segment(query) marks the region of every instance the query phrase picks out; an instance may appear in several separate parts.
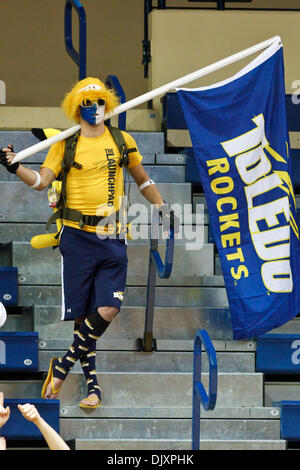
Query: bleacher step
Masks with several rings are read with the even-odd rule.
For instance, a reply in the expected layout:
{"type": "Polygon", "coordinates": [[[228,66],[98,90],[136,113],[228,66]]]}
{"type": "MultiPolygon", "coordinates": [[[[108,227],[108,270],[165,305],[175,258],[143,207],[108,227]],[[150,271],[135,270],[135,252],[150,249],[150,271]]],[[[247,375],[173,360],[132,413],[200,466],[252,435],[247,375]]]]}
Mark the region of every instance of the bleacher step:
{"type": "MultiPolygon", "coordinates": [[[[128,132],[136,141],[138,147],[141,154],[146,153],[164,153],[165,142],[164,141],[164,134],[161,132],[132,132],[128,132]]],[[[15,151],[20,151],[25,149],[39,142],[39,140],[32,134],[31,130],[0,130],[0,137],[1,141],[5,145],[9,143],[13,144],[15,151]]]]}
{"type": "MultiPolygon", "coordinates": [[[[144,439],[129,439],[107,440],[103,439],[99,440],[95,439],[76,439],[75,444],[75,450],[159,450],[191,450],[191,439],[181,440],[168,440],[160,439],[156,440],[144,439]]],[[[200,444],[200,450],[264,450],[268,451],[277,450],[286,450],[286,442],[283,440],[209,440],[201,439],[200,444]]]]}
{"type": "MultiPolygon", "coordinates": [[[[164,165],[159,165],[145,165],[144,167],[148,174],[153,180],[157,182],[172,183],[186,183],[185,172],[185,166],[181,165],[175,165],[177,166],[169,165],[170,166],[164,165]]],[[[130,177],[130,181],[134,182],[134,178],[130,177]]]]}
{"type": "MultiPolygon", "coordinates": [[[[48,204],[47,191],[41,191],[39,192],[27,187],[20,181],[0,181],[0,199],[6,202],[2,207],[0,213],[0,221],[5,222],[39,223],[43,222],[46,223],[52,212],[48,204]]],[[[191,193],[191,184],[182,182],[162,183],[158,182],[157,186],[163,197],[170,205],[177,204],[174,210],[178,212],[178,204],[180,204],[180,209],[178,216],[182,213],[184,204],[191,204],[192,200],[191,193]]],[[[150,203],[144,198],[138,189],[136,183],[131,183],[129,195],[131,204],[128,209],[128,217],[137,218],[139,223],[150,223],[151,219],[150,203]],[[143,204],[142,209],[135,204],[143,204]],[[146,212],[144,208],[148,209],[146,212]]],[[[190,216],[192,223],[195,223],[195,217],[190,216]]],[[[190,205],[188,214],[192,214],[192,208],[190,205]]],[[[126,186],[126,193],[128,193],[128,183],[126,186]]]]}
{"type": "Polygon", "coordinates": [[[297,379],[293,380],[293,376],[287,377],[287,375],[285,381],[276,381],[276,379],[269,381],[267,377],[264,383],[265,406],[271,406],[275,403],[277,404],[281,401],[298,401],[300,396],[300,384],[297,379]]]}
{"type": "MultiPolygon", "coordinates": [[[[135,351],[103,351],[97,355],[96,362],[96,370],[103,372],[172,372],[176,373],[181,372],[193,372],[193,353],[189,352],[159,352],[147,353],[135,351]]],[[[255,353],[239,353],[219,352],[217,355],[219,372],[238,372],[242,373],[255,372],[255,353]]],[[[39,371],[47,371],[52,357],[62,355],[62,351],[39,351],[39,371]]],[[[204,352],[203,356],[202,367],[203,372],[208,372],[209,368],[208,363],[207,356],[204,352]]],[[[77,373],[83,371],[78,361],[72,370],[77,373]]],[[[66,351],[68,347],[66,342],[66,351]]]]}
{"type": "MultiPolygon", "coordinates": [[[[181,440],[176,439],[172,440],[156,439],[158,440],[142,439],[121,439],[112,441],[103,439],[99,440],[95,439],[76,439],[75,444],[75,449],[78,450],[191,450],[191,439],[181,440]]],[[[200,450],[282,450],[286,450],[286,442],[279,440],[209,440],[201,439],[200,444],[200,450]]]]}
{"type": "MultiPolygon", "coordinates": [[[[147,165],[156,165],[179,166],[185,166],[186,160],[186,156],[183,154],[168,154],[159,152],[155,154],[152,149],[149,148],[147,149],[151,152],[142,154],[143,158],[142,162],[144,166],[147,165]]],[[[31,155],[24,160],[24,163],[28,164],[32,164],[41,165],[44,161],[47,155],[49,149],[47,149],[42,151],[35,154],[31,155]]],[[[1,130],[0,133],[0,138],[3,143],[3,139],[1,136],[1,130]]],[[[29,147],[32,143],[28,143],[30,144],[23,148],[29,147]]],[[[36,143],[40,142],[37,139],[36,143]]],[[[24,143],[26,146],[26,139],[24,143]]]]}
{"type": "MultiPolygon", "coordinates": [[[[48,233],[45,229],[45,224],[37,223],[23,223],[19,222],[13,223],[6,222],[2,224],[0,220],[0,239],[4,244],[12,241],[17,242],[30,242],[32,237],[42,234],[48,233]]],[[[202,224],[197,227],[197,233],[195,236],[195,227],[191,224],[185,224],[180,229],[178,236],[175,241],[176,245],[189,244],[197,242],[198,243],[208,244],[208,224],[204,225],[202,224]]],[[[132,245],[141,244],[150,246],[151,227],[150,224],[140,224],[137,220],[137,223],[133,222],[131,226],[131,231],[133,240],[127,239],[128,245],[132,245]]],[[[160,224],[159,241],[159,245],[165,246],[166,242],[162,234],[162,227],[160,224]]],[[[49,233],[56,233],[55,227],[54,225],[50,228],[49,233]]]]}
{"type": "MultiPolygon", "coordinates": [[[[192,400],[192,373],[156,372],[105,372],[97,374],[100,386],[103,391],[103,405],[123,407],[150,406],[168,407],[191,406],[192,400]]],[[[218,407],[232,407],[232,402],[237,406],[262,406],[262,399],[263,375],[258,373],[222,373],[218,374],[218,407]]],[[[82,373],[70,372],[62,388],[60,398],[62,407],[69,405],[77,405],[86,391],[85,381],[82,373]]],[[[203,383],[208,387],[208,373],[203,373],[203,383]]]]}
{"type": "Polygon", "coordinates": [[[34,311],[33,307],[24,307],[20,306],[6,306],[7,316],[7,320],[1,328],[1,332],[18,331],[20,332],[25,331],[34,331],[34,311]]]}
{"type": "MultiPolygon", "coordinates": [[[[147,418],[143,419],[110,419],[102,418],[100,424],[99,419],[90,418],[85,420],[74,418],[64,418],[60,419],[61,435],[65,440],[69,440],[77,438],[91,439],[91,438],[119,440],[120,439],[189,439],[191,435],[192,423],[192,419],[151,419],[147,418]]],[[[280,440],[280,420],[241,420],[211,419],[201,418],[201,435],[203,439],[223,439],[225,435],[227,439],[244,439],[248,440],[253,439],[261,439],[280,440]]]]}
{"type": "MultiPolygon", "coordinates": [[[[102,405],[106,407],[123,408],[125,413],[127,408],[130,418],[130,408],[169,408],[171,418],[173,409],[175,418],[179,408],[192,408],[192,373],[159,373],[119,372],[109,373],[105,372],[97,375],[103,395],[102,405]]],[[[218,379],[219,383],[218,396],[218,408],[232,408],[233,402],[236,408],[245,407],[263,407],[262,399],[263,375],[258,373],[220,373],[218,379]]],[[[40,398],[43,379],[35,379],[29,378],[25,381],[20,378],[16,380],[5,379],[0,381],[0,387],[6,397],[17,399],[28,397],[35,399],[40,398]]],[[[61,410],[67,407],[77,406],[87,392],[83,373],[70,372],[61,390],[60,401],[61,410]]],[[[206,388],[208,387],[208,373],[203,373],[203,382],[206,388]]]]}
{"type": "MultiPolygon", "coordinates": [[[[156,285],[199,286],[224,286],[224,281],[222,276],[214,277],[214,246],[211,244],[203,245],[202,249],[195,251],[186,250],[184,245],[175,245],[174,262],[172,270],[172,276],[168,279],[160,279],[157,275],[157,280],[156,285]]],[[[29,243],[23,242],[13,242],[12,247],[13,266],[18,266],[19,278],[19,282],[23,285],[61,285],[61,255],[58,249],[54,250],[51,248],[37,250],[33,249],[29,243]]],[[[128,265],[127,286],[147,286],[148,280],[148,269],[150,248],[149,244],[145,245],[132,245],[127,246],[128,265]]],[[[163,259],[165,248],[161,247],[160,251],[163,259]]]]}
{"type": "Polygon", "coordinates": [[[185,154],[167,153],[162,153],[160,154],[156,154],[156,164],[163,165],[185,165],[186,163],[186,156],[185,154]]]}
{"type": "MultiPolygon", "coordinates": [[[[185,167],[177,165],[178,166],[156,165],[147,164],[146,165],[144,161],[144,167],[148,174],[155,182],[166,183],[185,183],[185,167]]],[[[19,181],[19,178],[15,174],[9,173],[2,165],[0,168],[0,181],[5,182],[19,181]]],[[[32,170],[39,171],[40,167],[40,164],[31,164],[26,162],[26,167],[32,170]]],[[[134,179],[129,175],[128,181],[134,182],[134,179]]]]}
{"type": "MultiPolygon", "coordinates": [[[[47,149],[32,155],[28,156],[22,163],[27,166],[28,165],[37,165],[38,167],[44,162],[46,157],[49,150],[49,148],[47,149]]],[[[143,165],[154,165],[156,160],[156,155],[153,153],[144,153],[143,156],[143,165]]],[[[6,180],[6,178],[3,179],[6,180]]],[[[23,147],[26,148],[28,147],[23,147]]]]}
{"type": "MultiPolygon", "coordinates": [[[[65,406],[61,408],[60,413],[62,418],[84,418],[88,419],[117,418],[158,418],[162,419],[183,418],[192,418],[192,406],[164,407],[155,406],[147,407],[127,407],[109,406],[101,405],[100,408],[93,410],[93,413],[89,413],[77,405],[65,406]]],[[[280,407],[249,407],[245,406],[241,407],[223,408],[216,406],[215,410],[210,410],[206,411],[201,407],[201,418],[209,419],[213,420],[218,419],[227,420],[231,419],[248,420],[280,420],[280,407]]]]}
{"type": "Polygon", "coordinates": [[[43,381],[37,374],[37,378],[27,377],[23,379],[18,376],[18,378],[0,378],[0,389],[4,394],[5,397],[9,397],[9,399],[24,399],[24,397],[32,400],[41,398],[41,392],[43,381]]]}
{"type": "Polygon", "coordinates": [[[271,334],[300,334],[300,316],[298,316],[279,327],[274,329],[269,332],[271,334]]]}
{"type": "MultiPolygon", "coordinates": [[[[108,330],[106,332],[97,343],[96,347],[97,351],[140,351],[135,338],[130,339],[114,338],[110,338],[108,330]]],[[[255,341],[250,340],[246,341],[216,340],[212,340],[216,352],[242,352],[246,353],[251,352],[255,352],[256,348],[255,341]]],[[[194,346],[194,339],[182,339],[184,340],[172,339],[157,339],[156,342],[158,352],[193,352],[194,346]]],[[[40,338],[39,344],[40,350],[50,351],[53,350],[64,351],[68,343],[69,346],[71,334],[64,339],[56,339],[40,338]]]]}
{"type": "MultiPolygon", "coordinates": [[[[6,190],[6,195],[2,185],[7,184],[11,185],[20,183],[9,182],[7,183],[0,181],[0,196],[6,198],[6,207],[10,206],[8,209],[2,208],[0,212],[0,223],[30,223],[34,224],[39,223],[46,224],[52,213],[48,210],[48,202],[45,197],[46,193],[42,191],[33,193],[37,195],[37,199],[33,206],[29,203],[23,206],[23,208],[19,198],[17,206],[14,200],[12,203],[7,198],[7,194],[11,191],[6,190]]],[[[135,225],[142,224],[150,224],[151,220],[151,214],[150,210],[145,212],[144,208],[142,208],[142,212],[135,211],[139,207],[133,205],[133,203],[128,212],[128,216],[135,225]]],[[[207,226],[209,222],[209,215],[201,211],[197,214],[193,213],[189,210],[186,223],[187,226],[198,224],[207,226]]],[[[182,208],[178,213],[178,206],[168,200],[168,203],[173,207],[176,214],[180,216],[182,208]]],[[[160,183],[163,184],[170,184],[171,186],[175,186],[180,183],[160,183]]],[[[22,196],[21,188],[18,188],[19,193],[18,198],[22,196]]],[[[24,197],[27,192],[22,188],[24,197]]],[[[55,224],[50,228],[55,230],[55,224]]],[[[145,201],[145,206],[147,207],[147,201],[145,201]]]]}
{"type": "MultiPolygon", "coordinates": [[[[228,301],[225,287],[182,287],[156,286],[155,303],[157,307],[205,307],[207,306],[219,308],[228,308],[228,301]]],[[[61,287],[52,285],[46,286],[27,286],[19,285],[19,302],[23,305],[32,305],[45,307],[58,306],[61,304],[61,287]]],[[[129,286],[126,290],[123,305],[137,307],[145,306],[146,302],[146,287],[136,286],[129,286]]]]}
{"type": "MultiPolygon", "coordinates": [[[[205,329],[210,332],[212,340],[227,340],[232,339],[232,329],[230,313],[228,308],[199,307],[155,307],[154,314],[154,336],[159,342],[159,348],[178,349],[188,346],[180,342],[191,340],[188,350],[192,350],[195,331],[200,328],[205,329]]],[[[145,319],[145,307],[122,306],[121,310],[97,344],[97,348],[132,349],[135,339],[143,336],[145,319]]],[[[61,322],[61,306],[35,306],[35,328],[40,334],[40,340],[46,343],[42,348],[49,349],[61,349],[61,344],[73,337],[73,322],[61,322]]],[[[239,348],[240,342],[234,342],[231,347],[239,348]]],[[[252,351],[254,342],[248,342],[252,346],[247,350],[252,351]]]]}

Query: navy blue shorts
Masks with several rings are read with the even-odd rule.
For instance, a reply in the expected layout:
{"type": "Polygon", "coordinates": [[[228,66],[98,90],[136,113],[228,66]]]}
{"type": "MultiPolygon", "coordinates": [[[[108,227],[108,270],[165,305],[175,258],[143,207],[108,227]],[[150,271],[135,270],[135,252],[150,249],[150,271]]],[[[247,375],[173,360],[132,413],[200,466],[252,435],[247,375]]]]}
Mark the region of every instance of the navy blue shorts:
{"type": "Polygon", "coordinates": [[[60,243],[60,250],[62,257],[62,320],[71,320],[76,318],[85,317],[99,307],[114,307],[120,310],[126,286],[127,264],[127,247],[124,240],[112,239],[111,238],[99,239],[96,234],[70,227],[64,226],[61,236],[60,243]]]}

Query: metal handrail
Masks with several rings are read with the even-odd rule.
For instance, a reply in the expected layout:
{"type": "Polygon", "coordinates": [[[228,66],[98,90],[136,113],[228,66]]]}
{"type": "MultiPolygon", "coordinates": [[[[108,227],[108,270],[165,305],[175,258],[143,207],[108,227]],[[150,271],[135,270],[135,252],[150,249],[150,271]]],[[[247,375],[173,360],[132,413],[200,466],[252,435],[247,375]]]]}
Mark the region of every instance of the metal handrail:
{"type": "Polygon", "coordinates": [[[79,0],[67,0],[65,6],[65,32],[64,30],[65,38],[65,46],[68,53],[73,60],[79,67],[79,80],[86,78],[86,18],[85,11],[79,0]],[[72,11],[73,7],[75,9],[78,15],[79,19],[79,53],[74,49],[72,37],[72,11]]]}
{"type": "Polygon", "coordinates": [[[170,277],[173,265],[174,253],[174,213],[172,212],[170,216],[170,221],[169,232],[168,236],[166,240],[166,246],[165,259],[164,264],[158,251],[159,231],[159,211],[154,209],[152,215],[151,236],[150,253],[150,257],[153,262],[155,266],[156,271],[161,279],[166,279],[170,277]]]}
{"type": "MultiPolygon", "coordinates": [[[[125,93],[121,85],[119,80],[116,75],[110,75],[112,74],[108,75],[105,81],[105,85],[110,88],[114,90],[119,98],[120,98],[120,104],[124,103],[126,102],[126,98],[125,93]]],[[[124,112],[118,115],[118,128],[121,130],[125,131],[126,129],[126,112],[124,112]]]]}
{"type": "Polygon", "coordinates": [[[206,330],[197,330],[194,340],[193,365],[193,394],[192,417],[192,450],[200,450],[200,414],[201,402],[204,410],[211,410],[215,408],[217,397],[217,382],[218,370],[216,352],[214,347],[206,330]],[[201,363],[202,343],[205,348],[209,362],[209,391],[208,396],[201,379],[201,373],[202,365],[201,363]]]}
{"type": "Polygon", "coordinates": [[[150,352],[157,349],[156,345],[156,341],[153,337],[153,323],[155,299],[156,277],[156,272],[162,280],[170,277],[172,271],[174,255],[174,216],[171,212],[169,231],[166,241],[166,247],[164,263],[158,251],[159,229],[159,219],[160,217],[158,209],[154,209],[152,214],[151,237],[148,272],[148,279],[146,301],[145,326],[143,339],[137,339],[138,349],[146,352],[150,352]]]}

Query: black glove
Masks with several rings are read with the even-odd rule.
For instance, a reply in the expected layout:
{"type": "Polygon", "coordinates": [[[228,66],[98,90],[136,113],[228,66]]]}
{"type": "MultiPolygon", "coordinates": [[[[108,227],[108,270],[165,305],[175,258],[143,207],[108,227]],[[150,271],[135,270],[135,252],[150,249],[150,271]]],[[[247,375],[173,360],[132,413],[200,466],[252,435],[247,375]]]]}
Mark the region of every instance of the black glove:
{"type": "Polygon", "coordinates": [[[172,225],[172,218],[174,221],[174,235],[178,234],[179,232],[179,218],[175,215],[174,210],[170,208],[168,204],[164,202],[165,203],[161,205],[158,210],[161,218],[163,232],[169,232],[169,230],[172,225]]]}
{"type": "MultiPolygon", "coordinates": [[[[6,152],[3,152],[3,148],[1,148],[0,153],[0,164],[1,164],[11,173],[15,174],[20,164],[17,162],[11,165],[8,162],[6,156],[6,152]]],[[[10,145],[12,153],[14,151],[13,147],[14,146],[10,145]]]]}

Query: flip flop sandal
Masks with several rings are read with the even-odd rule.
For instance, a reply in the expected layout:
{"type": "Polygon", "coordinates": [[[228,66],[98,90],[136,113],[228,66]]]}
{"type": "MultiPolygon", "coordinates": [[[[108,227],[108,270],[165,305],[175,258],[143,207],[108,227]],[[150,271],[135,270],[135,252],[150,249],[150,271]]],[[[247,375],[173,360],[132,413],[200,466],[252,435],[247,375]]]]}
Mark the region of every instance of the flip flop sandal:
{"type": "Polygon", "coordinates": [[[41,395],[42,398],[44,398],[46,393],[47,388],[50,382],[51,382],[51,387],[53,395],[54,394],[58,394],[60,390],[60,388],[57,390],[54,389],[53,376],[53,365],[54,361],[58,359],[57,357],[53,357],[50,362],[49,368],[48,370],[48,374],[42,388],[41,395]]]}
{"type": "MultiPolygon", "coordinates": [[[[95,391],[90,392],[90,394],[98,395],[97,396],[98,403],[96,405],[92,405],[79,403],[79,405],[78,406],[85,409],[95,409],[101,406],[101,390],[100,393],[100,397],[99,394],[95,391]]],[[[94,398],[88,398],[88,397],[84,400],[87,400],[88,402],[92,402],[96,399],[94,398]]]]}
{"type": "MultiPolygon", "coordinates": [[[[101,406],[101,401],[97,397],[98,403],[96,405],[92,405],[79,403],[79,405],[78,406],[85,409],[95,409],[101,406]]],[[[92,402],[96,399],[94,398],[86,398],[85,400],[89,402],[92,402]]]]}

